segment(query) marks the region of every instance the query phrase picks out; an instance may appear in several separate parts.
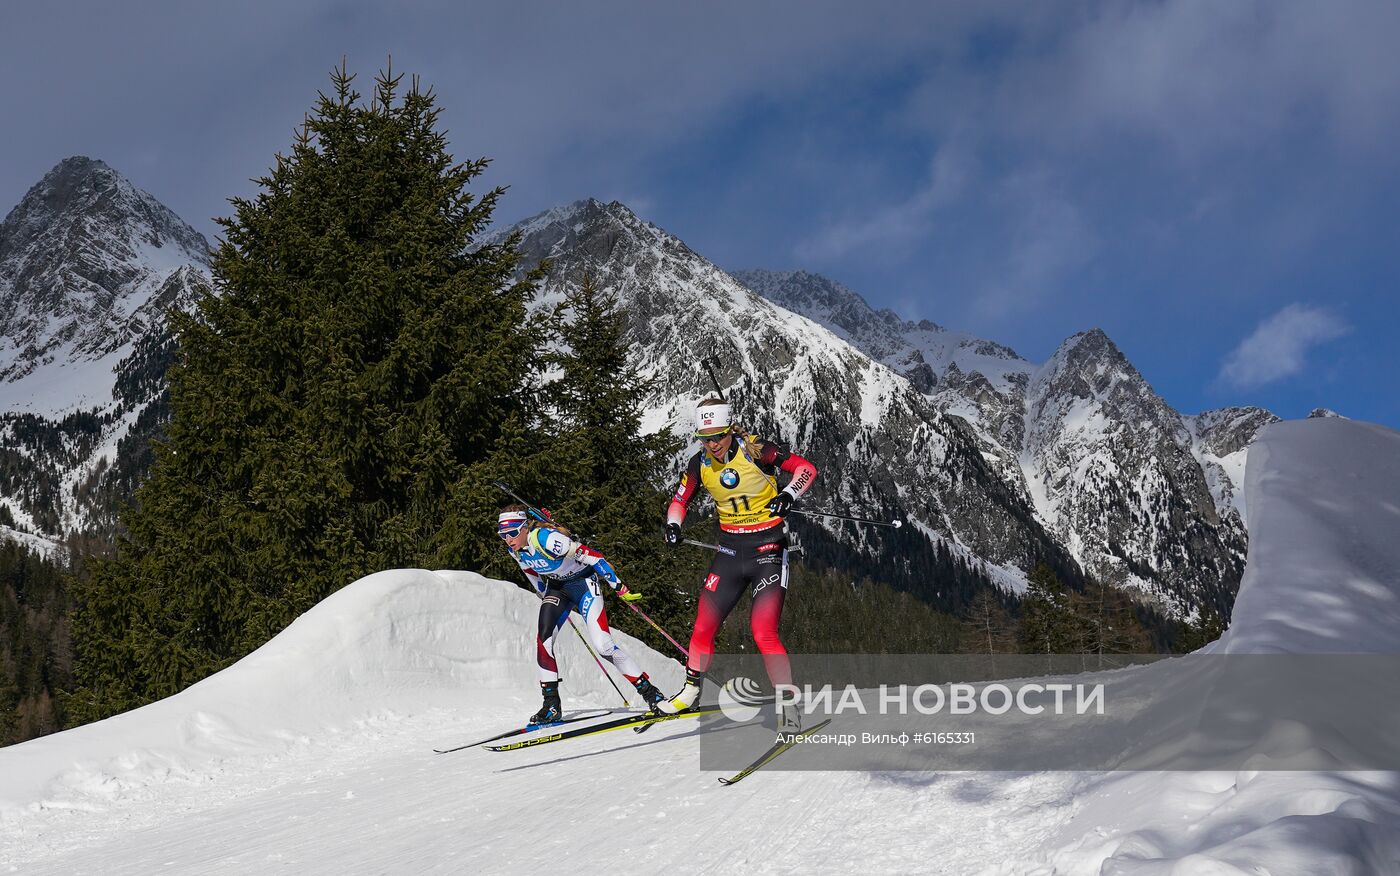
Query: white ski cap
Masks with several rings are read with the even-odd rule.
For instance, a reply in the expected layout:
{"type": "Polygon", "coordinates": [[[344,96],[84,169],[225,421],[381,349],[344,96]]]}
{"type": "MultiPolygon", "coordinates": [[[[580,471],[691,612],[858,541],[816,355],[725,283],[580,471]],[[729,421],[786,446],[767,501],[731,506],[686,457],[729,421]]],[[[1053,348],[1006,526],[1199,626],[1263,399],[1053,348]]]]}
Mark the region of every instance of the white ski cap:
{"type": "Polygon", "coordinates": [[[701,402],[695,411],[695,433],[696,437],[712,436],[727,431],[731,425],[730,418],[730,406],[723,402],[701,402]]]}

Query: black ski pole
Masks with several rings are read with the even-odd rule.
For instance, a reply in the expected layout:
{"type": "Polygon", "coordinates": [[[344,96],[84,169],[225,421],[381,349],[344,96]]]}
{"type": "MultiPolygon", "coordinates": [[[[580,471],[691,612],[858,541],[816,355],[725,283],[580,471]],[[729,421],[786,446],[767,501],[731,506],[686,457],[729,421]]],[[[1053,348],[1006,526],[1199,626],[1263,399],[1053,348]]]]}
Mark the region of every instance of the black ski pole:
{"type": "Polygon", "coordinates": [[[902,520],[896,519],[886,522],[832,513],[809,511],[793,508],[788,512],[810,517],[823,517],[870,525],[894,528],[901,528],[903,524],[902,520]]]}
{"type": "Polygon", "coordinates": [[[722,389],[715,372],[711,364],[711,360],[715,358],[713,354],[709,354],[701,361],[712,380],[715,387],[718,399],[723,402],[726,401],[722,389]]]}
{"type": "Polygon", "coordinates": [[[631,709],[631,703],[607,671],[606,667],[597,653],[575,624],[572,614],[567,614],[567,618],[571,627],[599,667],[606,680],[611,684],[613,688],[623,700],[625,706],[631,709]]]}
{"type": "Polygon", "coordinates": [[[689,545],[711,550],[731,556],[737,555],[735,549],[716,544],[709,543],[687,538],[682,540],[682,543],[689,545]]]}

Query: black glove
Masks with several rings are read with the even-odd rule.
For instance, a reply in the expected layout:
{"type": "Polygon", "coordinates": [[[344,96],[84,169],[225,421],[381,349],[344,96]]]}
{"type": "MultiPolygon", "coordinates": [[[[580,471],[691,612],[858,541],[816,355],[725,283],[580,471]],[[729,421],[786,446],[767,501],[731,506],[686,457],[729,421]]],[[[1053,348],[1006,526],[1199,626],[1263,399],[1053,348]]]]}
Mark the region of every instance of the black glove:
{"type": "Polygon", "coordinates": [[[785,518],[791,508],[794,499],[788,493],[780,491],[775,498],[766,504],[766,510],[775,517],[781,518],[785,518]]]}
{"type": "Polygon", "coordinates": [[[667,545],[674,547],[679,546],[682,541],[682,533],[680,525],[674,522],[668,522],[665,527],[664,534],[664,539],[667,545]]]}

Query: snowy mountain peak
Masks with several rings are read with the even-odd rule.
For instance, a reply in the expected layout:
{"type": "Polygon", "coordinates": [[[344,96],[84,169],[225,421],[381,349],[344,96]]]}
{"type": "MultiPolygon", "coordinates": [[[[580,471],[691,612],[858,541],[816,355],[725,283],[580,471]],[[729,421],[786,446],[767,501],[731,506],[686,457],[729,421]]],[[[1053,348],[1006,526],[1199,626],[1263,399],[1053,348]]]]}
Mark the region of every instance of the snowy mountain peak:
{"type": "Polygon", "coordinates": [[[1200,464],[1221,518],[1227,520],[1233,511],[1243,523],[1248,523],[1247,510],[1243,488],[1248,449],[1264,427],[1279,421],[1278,417],[1263,408],[1244,406],[1207,411],[1193,417],[1184,415],[1181,420],[1192,436],[1192,453],[1200,464]]]}
{"type": "Polygon", "coordinates": [[[156,248],[177,247],[191,261],[207,266],[209,245],[202,236],[151,195],[138,189],[104,162],[81,156],[74,156],[63,160],[34,185],[0,225],[0,261],[11,259],[38,238],[52,237],[54,231],[92,235],[101,230],[95,223],[104,219],[107,225],[130,224],[130,236],[156,248]]]}
{"type": "MultiPolygon", "coordinates": [[[[898,332],[914,327],[889,309],[873,310],[862,296],[836,281],[804,270],[778,271],[751,269],[730,272],[732,276],[753,291],[772,301],[824,324],[840,328],[852,335],[859,334],[864,325],[872,321],[898,332]],[[815,313],[823,314],[824,319],[815,319],[815,313]]],[[[916,327],[942,332],[942,327],[924,320],[916,327]]]]}
{"type": "MultiPolygon", "coordinates": [[[[1201,430],[1210,432],[1229,416],[1207,417],[1204,423],[1180,416],[1163,400],[1102,330],[1095,329],[1070,336],[1032,379],[1026,395],[1028,425],[1021,463],[1038,511],[1066,541],[1084,566],[1103,579],[1135,589],[1174,613],[1192,605],[1211,604],[1223,611],[1244,564],[1245,533],[1239,516],[1227,518],[1237,485],[1220,466],[1220,455],[1202,447],[1201,430]]],[[[1204,440],[1209,445],[1232,443],[1215,433],[1204,440]]],[[[1242,475],[1243,457],[1235,459],[1242,475]]]]}
{"type": "MultiPolygon", "coordinates": [[[[511,233],[520,233],[518,248],[526,265],[534,265],[545,259],[556,261],[562,259],[571,265],[570,282],[577,282],[583,272],[595,271],[618,254],[646,252],[687,263],[700,259],[678,238],[642,218],[619,201],[603,202],[594,198],[587,198],[534,215],[508,227],[495,231],[484,238],[483,244],[500,244],[511,233]]],[[[540,300],[541,305],[557,304],[563,293],[562,287],[547,285],[540,300]]],[[[728,289],[719,289],[718,294],[727,298],[728,289]]],[[[710,266],[711,272],[718,276],[720,271],[710,266]]]]}
{"type": "Polygon", "coordinates": [[[824,325],[851,344],[904,376],[944,414],[955,415],[972,427],[984,463],[1035,508],[1036,516],[1087,570],[1105,580],[1132,588],[1170,612],[1185,613],[1206,602],[1225,609],[1242,563],[1245,540],[1242,478],[1247,446],[1259,429],[1278,418],[1261,409],[1239,409],[1183,418],[1165,402],[1101,327],[1080,332],[1065,340],[1046,364],[1035,366],[1002,345],[927,323],[906,322],[888,311],[875,311],[856,292],[807,271],[735,271],[734,276],[759,294],[824,325]]]}
{"type": "Polygon", "coordinates": [[[1126,422],[1142,422],[1145,417],[1164,431],[1185,442],[1188,436],[1176,413],[1156,393],[1123,353],[1101,329],[1096,328],[1072,336],[1062,343],[1053,356],[1033,377],[1028,394],[1028,403],[1033,411],[1043,412],[1047,404],[1063,404],[1070,399],[1091,400],[1109,407],[1108,413],[1134,415],[1126,422]]]}
{"type": "Polygon", "coordinates": [[[966,333],[949,330],[929,320],[907,321],[888,309],[874,310],[861,295],[824,276],[799,270],[782,272],[756,269],[731,272],[734,278],[764,298],[826,326],[848,343],[907,378],[920,391],[934,396],[950,384],[956,399],[946,399],[948,408],[973,422],[988,419],[1001,423],[1003,416],[982,417],[990,395],[1013,394],[1033,367],[1008,347],[966,333]],[[971,387],[965,378],[973,375],[971,387]]]}
{"type": "Polygon", "coordinates": [[[152,328],[155,308],[188,303],[180,300],[158,300],[162,293],[178,294],[190,284],[169,282],[185,268],[207,271],[210,247],[205,239],[152,196],[140,190],[103,162],[83,157],[71,157],[61,162],[30,190],[0,226],[0,381],[14,383],[46,365],[101,359],[152,328]]]}
{"type": "MultiPolygon", "coordinates": [[[[554,227],[562,229],[583,222],[604,210],[606,206],[595,198],[586,198],[568,204],[555,207],[527,218],[507,229],[526,236],[530,236],[554,227]]],[[[488,239],[494,240],[503,237],[504,232],[497,232],[488,239]]]]}
{"type": "Polygon", "coordinates": [[[0,225],[0,430],[13,476],[0,486],[0,499],[25,530],[55,535],[92,528],[110,531],[126,485],[142,480],[145,442],[160,425],[158,418],[141,416],[164,391],[164,370],[173,350],[167,336],[167,311],[187,307],[209,291],[209,245],[204,238],[148,193],[141,191],[103,162],[74,156],[59,163],[34,186],[0,225]]]}
{"type": "Polygon", "coordinates": [[[1223,457],[1246,449],[1264,426],[1280,421],[1278,417],[1265,409],[1253,406],[1233,406],[1204,412],[1193,417],[1183,416],[1183,421],[1201,448],[1215,455],[1223,457]]]}
{"type": "MultiPolygon", "coordinates": [[[[580,234],[596,234],[610,227],[615,232],[643,236],[655,242],[669,242],[682,245],[678,239],[639,217],[623,203],[617,201],[605,202],[590,197],[544,211],[491,234],[486,238],[485,243],[498,243],[511,233],[520,233],[527,248],[548,240],[551,249],[558,253],[566,250],[579,239],[580,234]]],[[[534,254],[527,249],[527,257],[534,254]]]]}
{"type": "Polygon", "coordinates": [[[1308,419],[1319,418],[1346,418],[1342,415],[1331,409],[1323,407],[1319,407],[1312,410],[1308,415],[1308,419]]]}
{"type": "Polygon", "coordinates": [[[1088,332],[1079,332],[1066,338],[1046,366],[1054,369],[1094,367],[1099,368],[1108,365],[1124,365],[1128,368],[1133,368],[1126,356],[1102,329],[1089,329],[1088,332]]]}

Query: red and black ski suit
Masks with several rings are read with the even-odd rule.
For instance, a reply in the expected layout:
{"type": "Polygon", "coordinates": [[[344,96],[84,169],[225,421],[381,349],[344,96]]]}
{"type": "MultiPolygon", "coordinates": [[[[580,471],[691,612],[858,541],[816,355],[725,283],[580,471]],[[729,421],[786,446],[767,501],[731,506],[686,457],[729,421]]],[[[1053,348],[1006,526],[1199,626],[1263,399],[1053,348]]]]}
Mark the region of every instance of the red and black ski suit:
{"type": "Polygon", "coordinates": [[[700,592],[696,620],[690,643],[688,668],[704,673],[712,662],[715,636],[747,586],[752,586],[751,630],[772,684],[792,684],[789,660],[778,632],[788,581],[786,523],[766,506],[782,492],[795,499],[807,491],[818,473],[812,463],[775,443],[735,434],[722,459],[702,448],[690,460],[667,511],[668,523],[680,524],[698,487],[703,484],[715,499],[720,519],[720,546],[700,592]]]}

